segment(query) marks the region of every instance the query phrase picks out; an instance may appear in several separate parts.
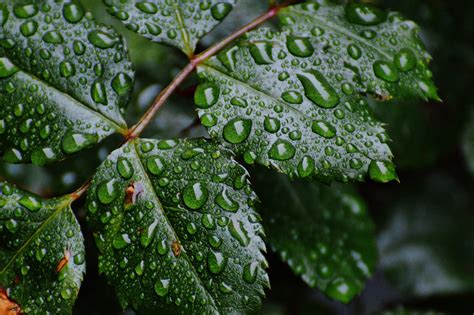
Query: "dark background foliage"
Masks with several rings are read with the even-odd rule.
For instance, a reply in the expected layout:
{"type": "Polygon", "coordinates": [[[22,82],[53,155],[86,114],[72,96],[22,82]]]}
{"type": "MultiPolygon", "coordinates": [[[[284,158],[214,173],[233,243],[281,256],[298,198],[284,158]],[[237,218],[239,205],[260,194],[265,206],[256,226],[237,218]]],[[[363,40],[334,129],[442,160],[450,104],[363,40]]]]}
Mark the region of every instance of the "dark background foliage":
{"type": "MultiPolygon", "coordinates": [[[[415,0],[371,0],[382,7],[402,12],[407,17],[417,22],[423,29],[422,37],[434,59],[432,67],[443,103],[405,102],[373,103],[373,107],[378,116],[387,123],[401,183],[382,185],[371,183],[361,184],[357,187],[368,203],[370,212],[376,223],[380,261],[376,273],[360,296],[347,306],[330,300],[315,290],[311,289],[271,252],[268,256],[272,288],[262,310],[263,314],[371,314],[399,306],[421,310],[433,310],[455,314],[471,314],[474,308],[474,201],[473,197],[474,153],[474,55],[474,1],[415,0]]],[[[185,64],[186,59],[174,49],[151,43],[133,34],[107,17],[102,5],[97,0],[83,0],[84,5],[105,23],[112,23],[127,37],[133,63],[138,75],[133,99],[128,111],[128,122],[135,122],[159,92],[185,64]]],[[[113,137],[100,145],[68,160],[42,168],[31,166],[14,166],[0,162],[0,176],[43,196],[55,196],[71,192],[90,176],[108,153],[119,145],[120,137],[113,137]]],[[[169,101],[146,131],[145,137],[191,137],[206,134],[197,122],[193,107],[193,93],[198,79],[191,77],[169,101]]],[[[113,290],[97,272],[97,253],[90,231],[85,230],[87,253],[87,272],[75,310],[75,314],[121,314],[113,290]]],[[[225,22],[203,40],[200,49],[208,46],[266,9],[266,1],[239,0],[239,5],[225,22]]],[[[79,203],[76,208],[81,223],[86,223],[79,203]]],[[[256,192],[272,190],[271,186],[255,186],[256,192]]],[[[286,198],[280,194],[274,198],[286,198]]],[[[130,309],[126,314],[134,314],[130,309]]]]}

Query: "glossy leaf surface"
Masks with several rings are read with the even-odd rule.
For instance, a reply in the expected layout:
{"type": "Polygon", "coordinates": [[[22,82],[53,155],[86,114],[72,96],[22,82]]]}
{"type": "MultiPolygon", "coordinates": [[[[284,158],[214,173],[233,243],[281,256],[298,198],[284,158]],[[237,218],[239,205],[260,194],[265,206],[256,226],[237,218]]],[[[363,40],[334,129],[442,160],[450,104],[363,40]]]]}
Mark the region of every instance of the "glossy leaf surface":
{"type": "Polygon", "coordinates": [[[16,1],[8,0],[0,5],[0,149],[6,161],[11,163],[32,162],[39,165],[62,159],[67,155],[75,153],[96,143],[114,132],[124,132],[126,125],[122,115],[129,100],[133,84],[133,73],[123,39],[113,29],[98,25],[94,21],[91,14],[86,12],[78,1],[16,1]]]}
{"type": "Polygon", "coordinates": [[[367,212],[367,206],[358,194],[349,186],[334,184],[329,187],[321,184],[308,182],[293,182],[283,174],[272,174],[267,171],[254,178],[257,191],[262,200],[263,220],[269,244],[290,267],[297,274],[309,285],[314,288],[318,288],[330,297],[346,303],[352,300],[364,287],[365,282],[374,272],[377,260],[374,225],[367,212]]]}
{"type": "Polygon", "coordinates": [[[140,34],[156,42],[165,43],[179,48],[188,55],[192,55],[199,39],[209,32],[227,16],[233,7],[235,0],[213,0],[199,1],[177,0],[157,0],[145,1],[129,0],[125,1],[121,0],[104,0],[104,2],[109,8],[109,12],[124,23],[127,28],[140,34]]]}
{"type": "Polygon", "coordinates": [[[0,305],[10,304],[13,314],[27,313],[32,314],[72,314],[72,308],[77,297],[85,269],[85,259],[84,242],[80,227],[70,207],[71,200],[69,196],[47,200],[41,199],[33,195],[18,189],[5,182],[0,182],[0,305]]]}
{"type": "Polygon", "coordinates": [[[130,305],[140,312],[207,313],[248,312],[258,308],[264,287],[268,286],[268,280],[265,270],[266,262],[261,252],[265,246],[260,236],[263,232],[259,217],[253,208],[256,197],[249,186],[246,171],[233,160],[229,152],[203,139],[175,141],[136,140],[113,152],[100,168],[93,180],[88,197],[88,216],[96,228],[96,242],[100,250],[99,269],[115,287],[122,306],[130,305]]]}
{"type": "Polygon", "coordinates": [[[280,16],[284,31],[278,33],[265,28],[249,33],[233,46],[199,66],[199,73],[204,82],[196,91],[195,100],[202,122],[209,130],[211,136],[219,139],[245,158],[248,163],[259,163],[276,169],[293,177],[314,177],[326,181],[362,180],[367,172],[375,181],[386,182],[397,178],[391,159],[392,155],[387,145],[388,137],[382,125],[374,118],[363,94],[369,93],[381,99],[410,96],[437,97],[426,63],[428,56],[422,47],[416,33],[416,27],[412,22],[404,21],[395,13],[383,13],[384,19],[377,25],[363,26],[348,22],[344,7],[330,4],[311,3],[303,5],[291,6],[282,10],[280,16]],[[410,67],[404,63],[397,68],[396,61],[404,56],[404,51],[409,55],[410,67]],[[418,85],[426,87],[426,95],[418,85]]]}

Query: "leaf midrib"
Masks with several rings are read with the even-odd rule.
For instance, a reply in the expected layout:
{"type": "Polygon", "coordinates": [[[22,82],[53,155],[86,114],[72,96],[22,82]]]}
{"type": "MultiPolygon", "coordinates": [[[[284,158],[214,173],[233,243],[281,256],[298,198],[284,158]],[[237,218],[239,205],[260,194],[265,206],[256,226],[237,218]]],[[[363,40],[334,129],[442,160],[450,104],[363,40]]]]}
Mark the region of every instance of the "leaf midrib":
{"type": "Polygon", "coordinates": [[[8,262],[4,268],[0,271],[0,275],[2,275],[8,270],[10,266],[16,259],[19,255],[25,251],[28,247],[37,237],[63,210],[68,208],[71,202],[70,198],[65,198],[64,201],[58,204],[58,209],[53,212],[38,228],[31,236],[16,252],[8,262]]]}
{"type": "Polygon", "coordinates": [[[176,17],[182,36],[183,43],[184,49],[186,54],[192,54],[193,50],[191,46],[189,35],[187,29],[187,27],[184,21],[181,11],[180,5],[177,1],[174,5],[174,8],[176,17]]]}
{"type": "MultiPolygon", "coordinates": [[[[136,145],[138,145],[136,140],[131,143],[131,146],[133,149],[139,164],[140,170],[143,174],[143,179],[146,183],[146,184],[151,190],[155,198],[158,203],[159,208],[162,209],[163,216],[174,235],[177,241],[182,244],[179,237],[165,212],[165,208],[162,204],[160,199],[157,195],[151,180],[148,175],[143,164],[142,165],[142,160],[138,152],[136,145]]],[[[194,266],[189,259],[186,259],[195,277],[208,295],[211,301],[212,301],[212,305],[217,312],[218,309],[215,303],[214,298],[203,283],[201,278],[200,278],[198,273],[194,266]]],[[[185,255],[186,258],[189,256],[185,255]]]]}
{"type": "Polygon", "coordinates": [[[394,60],[392,56],[379,48],[366,39],[358,35],[353,33],[331,21],[330,20],[326,20],[319,15],[315,14],[311,15],[306,12],[301,10],[297,7],[292,7],[282,12],[294,12],[296,13],[312,19],[322,26],[331,29],[337,33],[341,33],[347,36],[368,46],[376,51],[381,55],[390,61],[394,60]]]}

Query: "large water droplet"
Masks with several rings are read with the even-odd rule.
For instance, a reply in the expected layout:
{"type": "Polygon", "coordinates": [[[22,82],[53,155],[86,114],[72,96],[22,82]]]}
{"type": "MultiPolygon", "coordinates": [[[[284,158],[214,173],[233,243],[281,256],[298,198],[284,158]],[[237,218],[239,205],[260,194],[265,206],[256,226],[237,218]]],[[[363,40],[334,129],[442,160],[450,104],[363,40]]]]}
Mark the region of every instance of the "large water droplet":
{"type": "Polygon", "coordinates": [[[225,268],[227,263],[227,259],[222,253],[213,251],[209,251],[207,260],[209,269],[212,273],[216,274],[220,274],[224,269],[225,268]]]}
{"type": "Polygon", "coordinates": [[[38,211],[41,207],[42,203],[36,198],[32,196],[23,196],[19,201],[20,204],[29,210],[33,212],[34,212],[38,211]]]}
{"type": "Polygon", "coordinates": [[[295,147],[289,142],[286,140],[279,139],[273,144],[269,152],[269,157],[274,160],[277,160],[282,161],[291,159],[295,155],[296,151],[295,147]]]}
{"type": "Polygon", "coordinates": [[[383,61],[376,61],[373,65],[373,69],[375,74],[378,78],[382,79],[388,82],[394,82],[398,81],[399,77],[399,74],[397,68],[391,63],[383,61]]]}
{"type": "Polygon", "coordinates": [[[36,4],[24,4],[26,5],[17,4],[16,6],[15,4],[13,11],[15,16],[19,18],[29,18],[35,16],[38,12],[38,8],[36,4]]]}
{"type": "Polygon", "coordinates": [[[122,249],[128,246],[131,242],[130,238],[128,234],[121,234],[115,236],[112,242],[112,246],[116,249],[122,249]]]}
{"type": "Polygon", "coordinates": [[[154,288],[155,291],[158,296],[163,297],[167,295],[169,291],[170,280],[168,279],[160,279],[155,283],[154,288]]]}
{"type": "Polygon", "coordinates": [[[230,143],[235,144],[241,143],[245,141],[249,136],[251,132],[252,128],[252,121],[248,119],[235,118],[226,124],[223,130],[223,135],[224,139],[230,143]]]}
{"type": "Polygon", "coordinates": [[[148,171],[152,174],[156,176],[159,176],[163,171],[165,167],[165,165],[161,157],[157,156],[152,157],[148,158],[146,163],[148,171]]]}
{"type": "Polygon", "coordinates": [[[111,180],[103,182],[98,186],[97,190],[97,194],[99,201],[103,204],[109,204],[111,203],[118,197],[119,193],[119,183],[114,179],[111,180]]]}
{"type": "Polygon", "coordinates": [[[132,177],[134,172],[133,166],[131,162],[126,158],[121,157],[121,158],[118,159],[117,164],[117,170],[121,176],[125,179],[128,179],[132,177]]]}
{"type": "Polygon", "coordinates": [[[63,9],[63,14],[66,20],[71,23],[76,23],[80,21],[84,15],[84,11],[81,5],[79,5],[75,3],[65,3],[63,9]]]}
{"type": "Polygon", "coordinates": [[[202,207],[206,202],[208,200],[209,194],[208,190],[205,185],[199,182],[190,184],[185,187],[183,194],[183,200],[186,206],[191,209],[196,210],[202,207]]]}
{"type": "Polygon", "coordinates": [[[91,43],[95,46],[102,49],[106,49],[114,47],[115,45],[118,41],[118,39],[111,36],[111,35],[99,30],[95,30],[88,33],[88,38],[91,43]]]}
{"type": "Polygon", "coordinates": [[[329,139],[333,138],[336,134],[336,130],[334,126],[333,126],[327,122],[320,120],[318,121],[314,121],[312,125],[312,131],[325,138],[329,139]]]}
{"type": "Polygon", "coordinates": [[[257,277],[257,273],[259,264],[258,262],[251,262],[244,267],[243,272],[243,278],[246,282],[251,284],[255,282],[257,277]]]}
{"type": "Polygon", "coordinates": [[[212,83],[206,83],[199,85],[198,88],[197,87],[194,98],[195,99],[195,103],[197,107],[205,109],[210,107],[217,103],[218,99],[219,99],[220,91],[218,86],[212,83]]]}
{"type": "Polygon", "coordinates": [[[239,208],[239,204],[229,196],[227,189],[224,188],[221,193],[216,196],[215,201],[221,208],[227,211],[234,212],[236,212],[239,208]]]}
{"type": "Polygon", "coordinates": [[[42,38],[46,43],[55,44],[59,44],[63,43],[63,38],[61,34],[59,32],[55,31],[49,31],[45,33],[42,38]]]}
{"type": "Polygon", "coordinates": [[[158,12],[158,8],[157,7],[154,3],[148,2],[138,2],[137,4],[136,2],[136,7],[141,11],[147,14],[155,14],[158,12]]]}
{"type": "Polygon", "coordinates": [[[301,38],[289,36],[286,43],[289,51],[292,55],[299,57],[307,57],[311,56],[314,52],[314,49],[311,43],[308,38],[301,38]]]}
{"type": "Polygon", "coordinates": [[[399,69],[404,72],[406,72],[412,70],[416,65],[416,57],[413,52],[409,49],[407,48],[403,48],[397,53],[395,57],[394,62],[398,69],[399,69]]]}
{"type": "Polygon", "coordinates": [[[62,150],[67,154],[72,154],[80,151],[97,143],[99,139],[97,135],[93,134],[80,134],[76,133],[68,132],[64,137],[62,141],[62,150]]]}
{"type": "Polygon", "coordinates": [[[230,3],[226,3],[222,2],[216,4],[211,7],[211,13],[213,17],[217,20],[221,20],[225,18],[229,13],[232,9],[232,5],[230,3]]]}
{"type": "Polygon", "coordinates": [[[307,72],[301,73],[297,75],[305,90],[305,94],[312,102],[321,107],[326,108],[332,108],[336,106],[339,102],[339,97],[336,92],[331,86],[320,72],[316,70],[311,70],[307,72]]]}
{"type": "Polygon", "coordinates": [[[348,21],[355,24],[363,25],[367,26],[380,24],[386,20],[387,16],[386,12],[383,11],[374,6],[369,4],[365,4],[351,3],[346,6],[345,11],[345,15],[348,21]]]}
{"type": "Polygon", "coordinates": [[[395,166],[391,162],[385,161],[372,161],[369,166],[369,174],[371,179],[378,182],[385,183],[398,179],[398,177],[395,170],[395,166]]]}
{"type": "Polygon", "coordinates": [[[265,42],[256,42],[258,43],[253,43],[250,47],[250,53],[256,64],[261,65],[271,64],[274,62],[272,49],[273,47],[271,43],[265,42]]]}
{"type": "Polygon", "coordinates": [[[9,77],[19,71],[19,70],[8,58],[2,57],[4,58],[0,58],[0,79],[8,78],[9,77]]]}
{"type": "Polygon", "coordinates": [[[246,246],[250,243],[250,239],[248,233],[245,229],[243,222],[234,219],[232,220],[231,220],[228,227],[229,227],[229,231],[232,236],[238,241],[241,246],[246,246]]]}

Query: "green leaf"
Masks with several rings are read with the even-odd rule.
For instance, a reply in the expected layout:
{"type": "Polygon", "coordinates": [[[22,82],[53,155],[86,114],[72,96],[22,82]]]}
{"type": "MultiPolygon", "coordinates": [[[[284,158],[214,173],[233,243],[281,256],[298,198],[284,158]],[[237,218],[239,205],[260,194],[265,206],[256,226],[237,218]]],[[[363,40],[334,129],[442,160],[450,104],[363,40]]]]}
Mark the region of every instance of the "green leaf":
{"type": "Polygon", "coordinates": [[[391,191],[390,196],[381,207],[387,210],[390,215],[380,227],[378,242],[381,260],[380,265],[393,285],[405,296],[429,296],[445,294],[453,294],[474,291],[474,276],[471,271],[474,264],[474,232],[472,228],[472,215],[470,198],[471,194],[464,183],[456,181],[450,176],[436,174],[411,182],[405,183],[400,192],[391,191]]]}
{"type": "Polygon", "coordinates": [[[164,43],[179,48],[189,56],[193,54],[199,39],[209,32],[226,17],[228,13],[232,10],[235,0],[214,0],[200,1],[174,0],[170,1],[166,0],[139,1],[135,0],[124,1],[120,0],[104,0],[104,2],[109,8],[109,13],[123,22],[127,28],[140,34],[156,42],[164,43]]]}
{"type": "Polygon", "coordinates": [[[172,140],[136,140],[113,152],[100,168],[93,180],[88,197],[88,216],[96,228],[96,243],[100,250],[99,269],[115,287],[122,307],[129,305],[143,313],[227,313],[233,311],[246,313],[258,308],[268,280],[265,270],[267,263],[261,252],[266,247],[261,238],[263,230],[259,222],[260,218],[253,208],[256,198],[249,185],[246,170],[233,161],[229,152],[205,140],[197,139],[177,142],[172,140]]]}
{"type": "Polygon", "coordinates": [[[344,303],[348,303],[363,289],[365,281],[373,274],[377,261],[374,225],[367,212],[367,206],[358,194],[350,187],[335,183],[331,187],[311,182],[292,181],[284,175],[267,172],[259,172],[260,176],[255,176],[256,190],[262,200],[263,210],[262,214],[264,225],[268,240],[272,247],[291,268],[297,274],[311,287],[320,289],[327,295],[344,303]]]}
{"type": "Polygon", "coordinates": [[[46,200],[16,188],[5,182],[0,182],[0,294],[6,294],[11,303],[18,305],[18,313],[39,314],[49,313],[56,314],[72,314],[72,308],[78,293],[85,269],[85,255],[84,242],[80,227],[70,207],[71,200],[70,196],[46,200]]]}
{"type": "Polygon", "coordinates": [[[366,100],[362,95],[368,93],[384,99],[395,97],[421,95],[422,91],[414,82],[423,82],[430,92],[425,96],[436,97],[425,61],[428,56],[421,47],[412,22],[405,22],[395,13],[382,13],[387,19],[378,26],[362,26],[347,22],[343,6],[314,3],[289,7],[281,11],[280,17],[285,30],[278,33],[264,28],[250,33],[232,47],[205,62],[197,68],[204,83],[197,89],[195,99],[202,122],[208,128],[211,135],[226,143],[232,150],[244,157],[247,163],[257,163],[269,166],[293,177],[315,177],[327,181],[335,179],[341,181],[362,180],[369,170],[372,178],[382,182],[397,179],[391,162],[392,155],[386,143],[388,138],[381,124],[374,119],[366,100]],[[395,66],[395,61],[400,59],[400,52],[408,52],[410,62],[415,60],[414,68],[400,65],[403,71],[395,66]],[[380,75],[380,69],[393,71],[390,75],[380,75]],[[384,34],[389,31],[390,37],[386,39],[384,34]],[[371,40],[369,34],[378,34],[371,40]]]}
{"type": "Polygon", "coordinates": [[[68,154],[75,153],[98,142],[114,132],[125,132],[126,124],[122,116],[129,99],[133,84],[133,74],[123,38],[112,29],[98,25],[94,21],[90,13],[85,12],[77,0],[70,2],[57,1],[46,4],[39,4],[32,0],[19,2],[8,0],[0,6],[0,149],[6,161],[12,163],[31,162],[41,165],[64,158],[68,154]]]}

